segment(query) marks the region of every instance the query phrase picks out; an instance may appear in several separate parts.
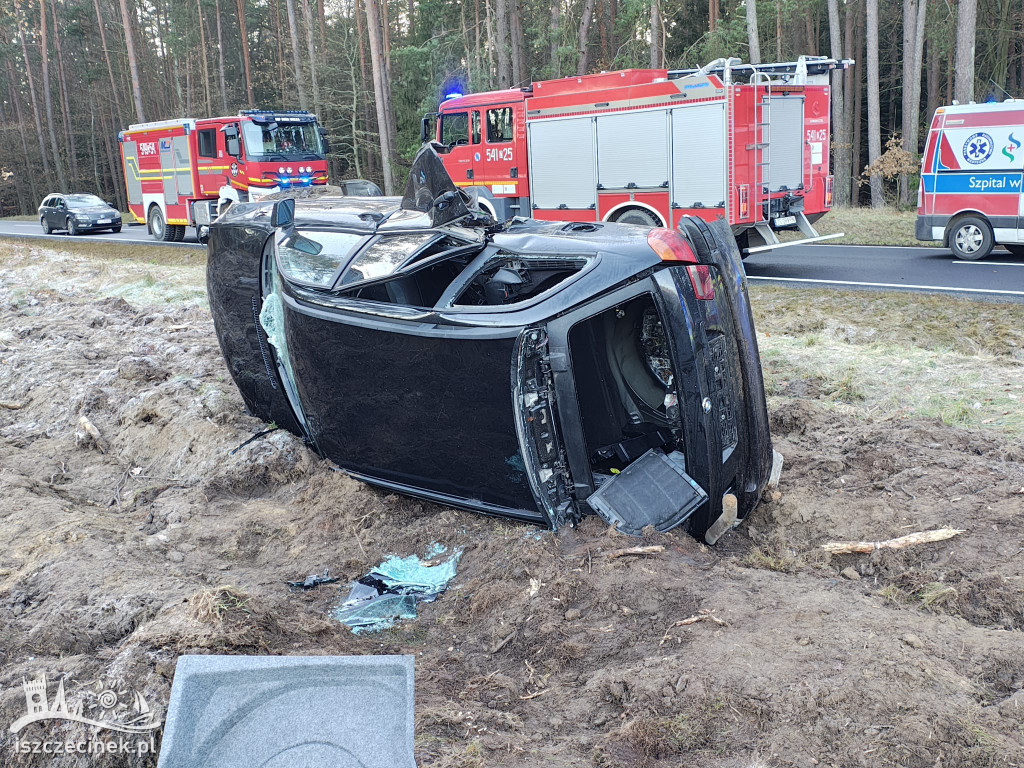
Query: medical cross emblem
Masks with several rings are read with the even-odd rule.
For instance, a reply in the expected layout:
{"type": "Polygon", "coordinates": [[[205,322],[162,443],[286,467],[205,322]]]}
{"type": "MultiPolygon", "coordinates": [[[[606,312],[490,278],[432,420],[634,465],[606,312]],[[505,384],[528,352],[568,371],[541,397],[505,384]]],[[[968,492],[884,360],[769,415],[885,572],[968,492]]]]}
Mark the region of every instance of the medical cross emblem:
{"type": "Polygon", "coordinates": [[[970,136],[965,143],[963,149],[964,158],[970,163],[975,164],[979,164],[984,162],[993,154],[994,143],[990,135],[983,132],[979,132],[970,136]]]}

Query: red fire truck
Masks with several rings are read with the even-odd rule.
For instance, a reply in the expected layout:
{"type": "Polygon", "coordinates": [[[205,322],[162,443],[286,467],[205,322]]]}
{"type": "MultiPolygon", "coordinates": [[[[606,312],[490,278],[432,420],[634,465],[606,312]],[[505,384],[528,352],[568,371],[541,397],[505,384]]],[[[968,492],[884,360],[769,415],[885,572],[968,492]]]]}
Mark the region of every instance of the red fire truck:
{"type": "Polygon", "coordinates": [[[287,188],[327,184],[327,140],[314,115],[304,111],[267,111],[249,110],[230,117],[199,119],[179,119],[133,125],[118,134],[130,209],[139,221],[145,221],[153,238],[165,241],[183,240],[186,226],[206,227],[224,207],[234,202],[246,202],[287,188]]]}
{"type": "Polygon", "coordinates": [[[829,172],[830,110],[828,77],[831,70],[848,68],[853,61],[804,56],[795,62],[757,65],[741,64],[739,59],[721,59],[695,70],[625,70],[532,83],[529,87],[467,95],[449,94],[436,112],[424,116],[421,139],[432,137],[442,145],[443,161],[456,184],[477,195],[481,206],[501,220],[516,215],[567,221],[615,221],[673,228],[685,214],[711,220],[724,215],[746,253],[777,246],[776,230],[798,229],[809,239],[828,239],[817,235],[811,224],[832,206],[832,177],[829,172]]]}

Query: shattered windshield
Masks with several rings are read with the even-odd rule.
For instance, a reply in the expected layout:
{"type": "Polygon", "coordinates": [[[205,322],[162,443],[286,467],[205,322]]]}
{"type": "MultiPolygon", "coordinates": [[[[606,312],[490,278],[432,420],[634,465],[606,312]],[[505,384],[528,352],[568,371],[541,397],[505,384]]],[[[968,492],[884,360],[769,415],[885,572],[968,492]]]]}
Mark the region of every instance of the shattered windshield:
{"type": "Polygon", "coordinates": [[[283,125],[273,123],[264,125],[251,122],[245,122],[241,125],[247,157],[255,160],[281,158],[319,159],[323,154],[322,142],[317,123],[307,123],[283,125]]]}

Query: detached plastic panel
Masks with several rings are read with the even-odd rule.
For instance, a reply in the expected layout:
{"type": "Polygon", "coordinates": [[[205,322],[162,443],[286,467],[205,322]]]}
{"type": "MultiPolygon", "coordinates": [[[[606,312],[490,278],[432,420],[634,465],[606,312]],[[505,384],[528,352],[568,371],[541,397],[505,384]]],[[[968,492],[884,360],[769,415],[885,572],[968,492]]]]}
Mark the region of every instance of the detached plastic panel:
{"type": "Polygon", "coordinates": [[[653,526],[658,532],[665,532],[679,525],[707,500],[707,493],[685,471],[684,455],[677,452],[668,455],[652,449],[607,481],[587,499],[587,503],[607,522],[626,534],[636,536],[647,526],[653,526]]]}
{"type": "Polygon", "coordinates": [[[178,660],[157,768],[414,768],[414,657],[408,656],[299,657],[183,656],[178,660]]]}

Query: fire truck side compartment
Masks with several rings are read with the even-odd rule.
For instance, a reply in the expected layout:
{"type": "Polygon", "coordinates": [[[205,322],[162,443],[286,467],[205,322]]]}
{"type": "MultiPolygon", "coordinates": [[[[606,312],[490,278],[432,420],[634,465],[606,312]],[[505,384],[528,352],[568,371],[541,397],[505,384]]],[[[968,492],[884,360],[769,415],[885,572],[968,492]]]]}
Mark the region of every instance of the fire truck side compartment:
{"type": "Polygon", "coordinates": [[[598,153],[598,184],[605,189],[660,188],[669,181],[668,157],[669,153],[668,118],[666,109],[602,115],[596,117],[598,153]]]}
{"type": "Polygon", "coordinates": [[[803,164],[804,160],[804,98],[800,96],[771,96],[770,114],[771,122],[769,139],[770,143],[770,157],[769,176],[772,193],[778,191],[784,187],[790,191],[795,190],[804,182],[803,164]]]}
{"type": "Polygon", "coordinates": [[[584,117],[539,121],[529,123],[530,171],[534,206],[543,209],[596,209],[595,146],[594,117],[584,117]]]}
{"type": "Polygon", "coordinates": [[[716,207],[725,199],[726,169],[725,137],[724,132],[725,102],[718,102],[681,107],[672,110],[673,168],[672,203],[681,208],[716,207]],[[700,152],[684,149],[700,147],[700,152]]]}

